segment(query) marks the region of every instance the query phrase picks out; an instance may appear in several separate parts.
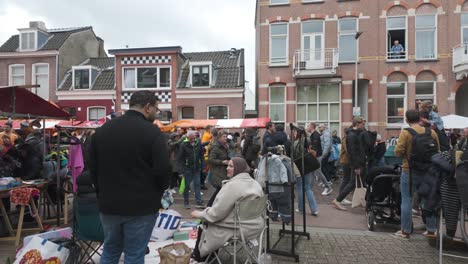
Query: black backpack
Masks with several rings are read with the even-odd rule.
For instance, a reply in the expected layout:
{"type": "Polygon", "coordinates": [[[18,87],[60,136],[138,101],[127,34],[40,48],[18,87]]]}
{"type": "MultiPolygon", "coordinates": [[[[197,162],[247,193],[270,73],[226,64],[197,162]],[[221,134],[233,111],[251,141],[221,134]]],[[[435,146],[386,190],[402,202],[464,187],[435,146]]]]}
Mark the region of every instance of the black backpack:
{"type": "Polygon", "coordinates": [[[426,127],[425,132],[420,134],[416,132],[413,128],[405,128],[413,137],[412,142],[412,148],[409,159],[410,167],[418,169],[424,169],[428,167],[431,163],[431,158],[434,154],[438,153],[438,146],[436,140],[432,137],[430,128],[426,127]]]}

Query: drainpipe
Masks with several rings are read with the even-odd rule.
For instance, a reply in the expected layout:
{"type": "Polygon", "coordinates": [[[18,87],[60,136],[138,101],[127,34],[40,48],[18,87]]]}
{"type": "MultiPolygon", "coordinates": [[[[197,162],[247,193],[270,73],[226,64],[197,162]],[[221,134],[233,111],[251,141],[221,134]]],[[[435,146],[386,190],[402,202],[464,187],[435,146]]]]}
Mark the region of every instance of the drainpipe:
{"type": "Polygon", "coordinates": [[[59,58],[59,54],[57,54],[56,57],[55,73],[56,79],[55,91],[54,93],[56,101],[58,101],[58,97],[56,93],[57,92],[59,83],[58,68],[59,63],[58,62],[59,58]]]}

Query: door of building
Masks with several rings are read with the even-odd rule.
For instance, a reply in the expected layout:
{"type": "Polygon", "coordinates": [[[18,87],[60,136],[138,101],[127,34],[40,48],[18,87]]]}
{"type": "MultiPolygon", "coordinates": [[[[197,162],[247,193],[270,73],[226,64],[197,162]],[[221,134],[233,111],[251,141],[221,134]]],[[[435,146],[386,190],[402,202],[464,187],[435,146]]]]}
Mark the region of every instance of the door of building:
{"type": "Polygon", "coordinates": [[[323,42],[324,38],[322,33],[312,33],[308,34],[303,34],[302,48],[302,56],[305,63],[306,69],[315,69],[324,67],[324,55],[323,42]]]}

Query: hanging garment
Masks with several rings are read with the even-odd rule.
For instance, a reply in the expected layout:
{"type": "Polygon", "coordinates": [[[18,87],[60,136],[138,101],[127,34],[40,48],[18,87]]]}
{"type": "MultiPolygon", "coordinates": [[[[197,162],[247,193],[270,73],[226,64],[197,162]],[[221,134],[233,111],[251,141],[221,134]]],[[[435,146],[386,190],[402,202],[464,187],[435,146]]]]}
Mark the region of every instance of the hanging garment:
{"type": "Polygon", "coordinates": [[[71,171],[72,176],[73,188],[73,192],[76,192],[77,189],[76,180],[78,177],[82,172],[84,168],[84,164],[82,151],[81,144],[73,144],[75,145],[70,145],[69,154],[69,160],[68,165],[71,171]]]}

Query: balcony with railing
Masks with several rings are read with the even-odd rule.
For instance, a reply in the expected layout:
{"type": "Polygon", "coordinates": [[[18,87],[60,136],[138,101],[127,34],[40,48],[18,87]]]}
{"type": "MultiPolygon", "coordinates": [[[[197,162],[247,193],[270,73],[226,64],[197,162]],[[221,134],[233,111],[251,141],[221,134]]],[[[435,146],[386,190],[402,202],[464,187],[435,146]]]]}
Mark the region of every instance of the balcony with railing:
{"type": "Polygon", "coordinates": [[[304,50],[295,50],[293,58],[293,77],[312,77],[327,76],[331,76],[335,75],[338,65],[339,54],[339,50],[335,48],[330,48],[326,49],[304,50]]]}
{"type": "Polygon", "coordinates": [[[456,78],[456,80],[461,80],[467,77],[468,77],[468,43],[464,43],[452,49],[452,70],[454,74],[455,72],[456,78]]]}

